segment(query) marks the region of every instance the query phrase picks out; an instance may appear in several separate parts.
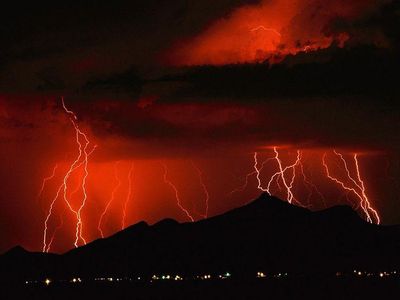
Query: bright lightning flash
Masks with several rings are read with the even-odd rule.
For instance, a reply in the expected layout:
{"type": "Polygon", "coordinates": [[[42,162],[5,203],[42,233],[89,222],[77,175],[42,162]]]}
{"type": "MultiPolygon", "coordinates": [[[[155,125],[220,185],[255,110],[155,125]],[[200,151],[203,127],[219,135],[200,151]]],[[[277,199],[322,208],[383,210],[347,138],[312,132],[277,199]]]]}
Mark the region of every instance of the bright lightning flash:
{"type": "Polygon", "coordinates": [[[70,120],[75,130],[75,137],[78,148],[78,155],[70,166],[63,179],[62,183],[59,187],[51,203],[44,223],[43,240],[43,252],[49,252],[51,244],[48,246],[47,239],[48,223],[52,215],[54,204],[62,192],[64,201],[70,210],[76,217],[76,225],[74,246],[78,248],[79,240],[86,244],[86,240],[83,236],[83,223],[81,214],[87,200],[86,182],[89,174],[88,169],[88,156],[94,151],[97,146],[95,144],[90,151],[88,150],[90,142],[87,136],[79,127],[77,123],[78,118],[73,111],[69,110],[66,106],[63,97],[61,100],[64,111],[70,116],[70,120]],[[81,180],[81,187],[83,194],[80,204],[77,209],[73,208],[70,197],[68,197],[68,181],[72,174],[76,170],[83,165],[84,174],[81,180]]]}
{"type": "Polygon", "coordinates": [[[375,220],[377,224],[380,224],[380,218],[376,210],[372,207],[369,199],[366,194],[365,184],[361,178],[358,159],[358,155],[356,154],[353,155],[355,170],[357,175],[356,179],[352,176],[348,166],[347,162],[342,154],[334,150],[334,154],[341,160],[344,167],[345,172],[346,176],[345,180],[342,180],[338,177],[334,176],[329,168],[327,161],[326,162],[327,153],[324,153],[322,159],[322,163],[324,167],[327,177],[332,181],[336,183],[344,189],[351,192],[358,198],[360,202],[360,206],[365,215],[368,222],[373,223],[375,220]]]}
{"type": "Polygon", "coordinates": [[[177,187],[168,179],[168,169],[166,164],[162,163],[163,168],[164,172],[163,178],[165,183],[171,187],[171,188],[174,192],[177,203],[177,205],[184,214],[189,218],[191,222],[193,222],[195,221],[193,217],[189,212],[187,209],[182,206],[177,187]]]}
{"type": "Polygon", "coordinates": [[[115,199],[115,195],[121,185],[121,181],[118,175],[118,166],[119,162],[116,162],[114,166],[114,175],[116,184],[112,191],[111,196],[104,209],[100,217],[98,225],[98,230],[100,233],[102,238],[104,238],[104,234],[102,228],[102,223],[104,218],[112,203],[115,199]]]}
{"type": "Polygon", "coordinates": [[[203,190],[205,197],[204,204],[205,202],[205,210],[204,214],[201,214],[202,217],[206,219],[208,217],[209,205],[209,198],[210,198],[208,190],[204,182],[203,178],[203,174],[199,167],[192,161],[191,160],[191,164],[198,174],[200,184],[203,190]]]}
{"type": "Polygon", "coordinates": [[[128,192],[123,206],[122,219],[121,229],[123,229],[125,228],[126,220],[127,208],[128,204],[131,199],[132,195],[132,176],[134,168],[134,162],[132,162],[128,174],[128,192]]]}

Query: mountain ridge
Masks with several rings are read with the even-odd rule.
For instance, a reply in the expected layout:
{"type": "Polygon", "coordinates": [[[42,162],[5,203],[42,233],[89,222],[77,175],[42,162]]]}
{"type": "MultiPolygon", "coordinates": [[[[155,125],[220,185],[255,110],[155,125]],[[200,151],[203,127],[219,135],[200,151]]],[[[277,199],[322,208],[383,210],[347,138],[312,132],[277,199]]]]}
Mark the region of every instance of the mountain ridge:
{"type": "Polygon", "coordinates": [[[365,222],[349,206],[338,206],[315,212],[293,205],[265,193],[256,199],[241,207],[236,208],[220,215],[190,223],[180,223],[171,219],[164,219],[152,225],[142,222],[130,226],[125,229],[106,238],[98,239],[86,245],[66,252],[60,255],[28,252],[19,247],[12,250],[19,255],[4,254],[0,256],[0,278],[17,279],[52,277],[57,278],[66,278],[77,275],[90,278],[112,275],[125,276],[139,275],[143,276],[163,272],[175,272],[181,274],[195,274],[203,272],[218,272],[229,271],[238,274],[253,273],[257,270],[284,271],[294,273],[304,273],[335,272],[357,268],[372,269],[400,267],[400,259],[396,257],[400,247],[400,226],[378,226],[365,222]]]}

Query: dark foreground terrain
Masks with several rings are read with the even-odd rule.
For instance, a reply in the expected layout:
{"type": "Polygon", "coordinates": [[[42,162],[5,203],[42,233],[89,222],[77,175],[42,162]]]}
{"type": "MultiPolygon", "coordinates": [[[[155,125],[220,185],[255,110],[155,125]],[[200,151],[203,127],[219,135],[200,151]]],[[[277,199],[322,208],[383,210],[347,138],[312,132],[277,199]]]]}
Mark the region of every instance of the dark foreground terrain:
{"type": "Polygon", "coordinates": [[[168,219],[151,226],[141,222],[105,239],[100,239],[61,255],[29,252],[18,246],[0,256],[0,276],[1,290],[0,299],[207,299],[252,299],[256,298],[295,299],[315,298],[322,299],[381,299],[400,294],[400,226],[379,226],[365,222],[350,207],[339,206],[316,212],[292,205],[263,193],[259,198],[244,206],[215,217],[193,223],[180,223],[168,219]]]}
{"type": "Polygon", "coordinates": [[[143,284],[120,283],[116,284],[104,284],[92,283],[73,286],[69,284],[52,284],[48,286],[21,286],[13,288],[9,287],[4,289],[0,293],[0,299],[123,299],[397,299],[400,292],[400,278],[370,279],[348,278],[305,278],[279,280],[275,279],[263,279],[247,281],[237,281],[233,280],[201,282],[178,282],[143,284]]]}

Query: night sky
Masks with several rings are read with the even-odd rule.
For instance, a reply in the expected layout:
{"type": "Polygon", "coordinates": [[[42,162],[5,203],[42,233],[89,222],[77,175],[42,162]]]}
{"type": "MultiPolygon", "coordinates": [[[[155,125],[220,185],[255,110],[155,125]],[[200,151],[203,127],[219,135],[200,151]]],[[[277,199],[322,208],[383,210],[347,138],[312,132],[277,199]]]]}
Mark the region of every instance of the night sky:
{"type": "Polygon", "coordinates": [[[398,2],[386,0],[286,0],[242,1],[236,0],[172,1],[148,0],[144,1],[122,1],[36,2],[28,4],[16,0],[1,9],[0,40],[0,253],[18,244],[30,250],[40,251],[51,242],[51,251],[62,252],[100,237],[109,235],[142,220],[152,223],[168,217],[184,222],[215,215],[244,204],[259,195],[279,168],[279,162],[288,169],[274,178],[269,191],[287,201],[293,193],[293,203],[315,210],[338,204],[351,205],[365,219],[366,199],[379,216],[382,224],[400,224],[399,182],[400,178],[400,111],[398,75],[400,64],[400,6],[398,2]],[[80,157],[75,128],[87,136],[89,143],[85,149],[84,135],[78,135],[78,142],[83,143],[80,157]],[[77,212],[81,206],[79,231],[82,238],[76,242],[77,212]],[[43,231],[51,204],[54,199],[45,240],[43,231]],[[341,181],[347,189],[328,177],[324,163],[329,167],[329,175],[341,181]],[[87,162],[85,169],[85,153],[92,151],[87,162]],[[75,169],[67,176],[76,159],[75,169]]]}

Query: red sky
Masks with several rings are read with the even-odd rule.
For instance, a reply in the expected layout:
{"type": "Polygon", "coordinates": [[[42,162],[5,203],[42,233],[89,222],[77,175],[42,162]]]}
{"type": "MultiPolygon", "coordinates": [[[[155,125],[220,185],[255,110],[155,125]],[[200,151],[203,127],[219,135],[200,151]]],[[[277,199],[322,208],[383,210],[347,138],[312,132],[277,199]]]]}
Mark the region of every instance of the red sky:
{"type": "Polygon", "coordinates": [[[0,177],[2,189],[0,200],[0,252],[19,244],[30,250],[41,251],[54,237],[50,251],[62,252],[74,247],[78,219],[76,213],[82,203],[80,235],[88,242],[100,237],[99,222],[105,237],[121,229],[125,202],[127,226],[143,220],[152,223],[168,217],[184,222],[203,217],[208,196],[209,217],[244,204],[259,195],[282,164],[284,177],[275,176],[269,191],[285,200],[293,193],[293,203],[315,209],[341,204],[352,205],[365,220],[366,200],[377,211],[383,224],[399,223],[399,119],[398,90],[395,78],[389,74],[399,66],[395,11],[397,6],[389,1],[320,1],[314,0],[222,1],[188,4],[184,1],[150,1],[136,5],[122,1],[110,7],[106,5],[58,5],[49,7],[33,6],[29,15],[21,15],[18,7],[11,7],[3,18],[8,34],[1,38],[0,77],[0,177]],[[87,152],[98,146],[88,158],[85,199],[82,184],[85,177],[84,164],[73,171],[66,181],[66,202],[62,195],[55,197],[74,161],[78,164],[85,162],[84,143],[80,157],[74,124],[82,131],[78,141],[84,142],[83,133],[89,141],[87,152]],[[347,190],[328,177],[323,162],[324,158],[331,176],[342,182],[347,190]],[[45,221],[54,198],[54,205],[47,223],[46,238],[43,242],[45,221]],[[77,120],[63,108],[60,96],[64,96],[66,107],[76,114],[77,120]],[[51,175],[56,165],[54,178],[45,182],[43,192],[38,196],[45,178],[51,175]],[[299,154],[301,159],[291,168],[299,154]],[[280,160],[275,159],[274,146],[280,160]],[[257,151],[258,165],[253,159],[257,151]]]}
{"type": "MultiPolygon", "coordinates": [[[[206,211],[205,193],[196,167],[200,169],[203,182],[209,195],[209,215],[212,216],[241,205],[258,196],[257,179],[255,174],[248,176],[248,185],[243,187],[248,173],[254,172],[254,152],[258,152],[260,164],[275,155],[271,146],[277,146],[284,167],[294,163],[297,155],[296,151],[301,149],[303,170],[307,178],[305,182],[299,165],[295,171],[297,176],[293,185],[293,193],[300,204],[316,210],[337,204],[347,204],[356,207],[359,200],[353,192],[348,193],[326,177],[322,162],[323,153],[328,153],[327,161],[333,174],[351,186],[350,180],[346,178],[344,166],[331,150],[335,149],[344,155],[352,175],[356,178],[353,154],[358,153],[362,178],[365,182],[368,198],[379,213],[384,224],[396,222],[398,217],[392,210],[397,210],[397,192],[394,184],[398,175],[398,158],[392,154],[390,149],[380,149],[364,144],[365,134],[360,132],[359,143],[346,141],[346,135],[331,136],[332,140],[326,146],[318,137],[317,132],[306,133],[311,129],[304,125],[297,130],[299,116],[281,113],[278,106],[242,105],[189,105],[167,106],[153,104],[144,112],[131,102],[118,103],[111,101],[110,105],[102,104],[71,105],[77,114],[81,130],[87,134],[90,141],[89,150],[95,143],[98,147],[89,158],[87,185],[87,203],[82,211],[83,235],[88,242],[101,236],[98,227],[99,219],[120,180],[120,186],[114,193],[114,199],[104,217],[101,227],[106,236],[121,229],[123,210],[129,191],[129,171],[133,163],[131,198],[127,204],[126,217],[127,225],[143,220],[152,223],[167,217],[183,221],[191,221],[178,206],[174,191],[164,180],[163,164],[167,166],[167,179],[176,186],[182,206],[198,221],[206,211]],[[104,113],[110,116],[114,115],[116,109],[120,118],[134,126],[138,119],[145,125],[149,119],[156,124],[156,132],[152,132],[150,124],[144,132],[135,131],[123,135],[104,117],[95,119],[104,113]],[[92,109],[92,117],[85,120],[80,118],[80,110],[92,109]],[[170,128],[158,127],[157,122],[161,122],[170,128]],[[244,131],[252,132],[245,136],[244,131]]],[[[2,121],[1,176],[3,184],[2,207],[1,217],[5,236],[3,248],[19,243],[31,250],[40,250],[43,245],[43,226],[49,207],[68,169],[77,156],[78,152],[74,129],[61,105],[60,98],[50,97],[46,100],[2,101],[2,121]],[[55,177],[46,183],[42,194],[38,197],[43,178],[50,176],[56,163],[55,177]]],[[[55,251],[64,251],[74,246],[76,217],[69,209],[61,196],[57,199],[49,224],[48,240],[62,219],[63,225],[58,231],[51,249],[55,251]]],[[[80,188],[84,168],[78,168],[69,179],[67,186],[67,197],[76,210],[84,197],[80,188]]],[[[277,160],[269,160],[261,172],[260,178],[264,189],[273,174],[279,170],[277,160]]],[[[271,192],[285,200],[288,195],[281,178],[271,186],[271,192]]],[[[288,178],[292,177],[290,169],[284,174],[288,178]]],[[[358,208],[360,215],[365,218],[363,212],[358,208]]]]}

